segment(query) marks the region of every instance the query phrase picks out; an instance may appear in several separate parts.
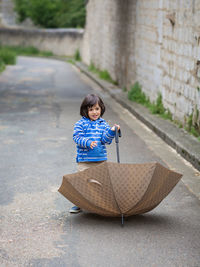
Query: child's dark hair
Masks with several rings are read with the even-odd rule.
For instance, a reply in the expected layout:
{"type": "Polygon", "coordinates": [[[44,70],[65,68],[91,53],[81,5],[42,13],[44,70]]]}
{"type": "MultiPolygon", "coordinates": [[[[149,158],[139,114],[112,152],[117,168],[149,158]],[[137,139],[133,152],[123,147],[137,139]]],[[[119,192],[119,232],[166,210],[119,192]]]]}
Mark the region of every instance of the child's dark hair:
{"type": "Polygon", "coordinates": [[[105,106],[101,98],[98,96],[94,94],[90,94],[86,96],[83,101],[80,108],[80,115],[85,117],[88,118],[89,118],[88,113],[88,109],[98,103],[99,107],[100,105],[101,111],[101,115],[102,117],[105,111],[105,106]]]}

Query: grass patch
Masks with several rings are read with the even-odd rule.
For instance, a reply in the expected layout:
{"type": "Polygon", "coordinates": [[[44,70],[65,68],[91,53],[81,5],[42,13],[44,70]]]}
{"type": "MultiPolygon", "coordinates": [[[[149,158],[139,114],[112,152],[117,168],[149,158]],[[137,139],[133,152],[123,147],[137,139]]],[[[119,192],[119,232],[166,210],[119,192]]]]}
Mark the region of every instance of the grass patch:
{"type": "Polygon", "coordinates": [[[0,58],[2,62],[6,65],[12,65],[16,64],[16,53],[13,51],[5,47],[1,48],[0,49],[0,58]]]}
{"type": "Polygon", "coordinates": [[[81,57],[79,50],[77,49],[74,56],[74,60],[77,61],[81,61],[82,60],[81,57]]]}
{"type": "Polygon", "coordinates": [[[131,88],[128,93],[128,97],[130,100],[141,104],[147,106],[151,103],[150,102],[148,98],[146,96],[142,91],[141,86],[137,81],[131,88]]]}
{"type": "Polygon", "coordinates": [[[0,59],[0,72],[3,72],[5,69],[5,64],[1,58],[0,59]]]}
{"type": "Polygon", "coordinates": [[[68,57],[67,62],[74,65],[75,63],[74,59],[70,58],[69,59],[68,57]]]}
{"type": "Polygon", "coordinates": [[[53,53],[49,51],[41,51],[38,49],[34,47],[30,46],[26,47],[18,46],[2,46],[5,48],[16,53],[16,55],[39,56],[45,56],[43,57],[53,56],[53,53]]]}
{"type": "Polygon", "coordinates": [[[188,116],[185,127],[183,128],[187,131],[194,136],[197,137],[197,138],[200,142],[200,135],[199,128],[197,124],[193,123],[193,113],[189,116],[188,116]]]}
{"type": "Polygon", "coordinates": [[[157,114],[163,118],[165,119],[172,120],[172,115],[169,110],[165,109],[162,102],[162,95],[160,94],[158,94],[157,100],[154,102],[150,102],[149,98],[147,97],[146,96],[142,90],[141,86],[137,81],[131,88],[131,89],[128,93],[128,98],[132,101],[136,102],[145,106],[150,110],[152,114],[157,114]]]}
{"type": "Polygon", "coordinates": [[[100,79],[106,80],[107,81],[115,85],[119,84],[118,83],[112,79],[108,71],[106,70],[100,70],[97,68],[95,66],[92,62],[88,68],[88,70],[98,75],[100,79]]]}
{"type": "Polygon", "coordinates": [[[12,46],[4,46],[0,45],[0,72],[2,72],[5,68],[6,65],[12,65],[16,64],[16,59],[18,55],[33,56],[41,56],[46,57],[53,56],[53,53],[48,51],[41,51],[34,47],[30,46],[31,47],[12,46]]]}
{"type": "MultiPolygon", "coordinates": [[[[136,102],[145,106],[150,110],[152,114],[157,114],[164,119],[167,119],[177,124],[180,129],[184,126],[180,122],[173,120],[172,115],[170,111],[164,107],[162,100],[162,95],[159,93],[157,98],[155,102],[151,103],[142,90],[141,86],[137,81],[131,88],[128,93],[128,98],[132,101],[136,102]]],[[[193,114],[191,114],[188,118],[186,122],[186,124],[184,128],[187,132],[196,137],[199,142],[200,140],[200,133],[197,125],[193,125],[193,114]]]]}
{"type": "Polygon", "coordinates": [[[93,63],[91,63],[88,68],[88,70],[94,73],[98,74],[99,70],[97,69],[93,63]]]}

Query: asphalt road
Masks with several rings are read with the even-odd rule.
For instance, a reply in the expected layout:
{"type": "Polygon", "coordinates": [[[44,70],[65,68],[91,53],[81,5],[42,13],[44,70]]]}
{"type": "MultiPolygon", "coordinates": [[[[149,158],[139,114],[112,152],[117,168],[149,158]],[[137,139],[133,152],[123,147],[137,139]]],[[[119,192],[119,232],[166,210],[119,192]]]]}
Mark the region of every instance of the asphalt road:
{"type": "MultiPolygon", "coordinates": [[[[106,105],[106,112],[104,118],[111,124],[120,123],[123,136],[120,140],[120,154],[121,162],[137,163],[157,161],[166,166],[184,174],[184,178],[188,179],[193,176],[199,176],[199,173],[149,130],[99,88],[85,77],[70,64],[55,60],[23,57],[19,57],[16,66],[9,66],[0,76],[0,208],[0,266],[37,266],[102,267],[133,267],[137,266],[158,267],[200,267],[200,202],[181,181],[159,206],[152,211],[143,215],[130,217],[125,222],[125,227],[121,227],[119,218],[107,218],[85,212],[72,216],[68,211],[72,204],[57,192],[64,174],[76,172],[76,149],[72,139],[73,124],[80,118],[79,113],[80,103],[86,94],[94,92],[100,94],[106,105]]],[[[115,143],[108,147],[109,161],[116,161],[115,143]]]]}

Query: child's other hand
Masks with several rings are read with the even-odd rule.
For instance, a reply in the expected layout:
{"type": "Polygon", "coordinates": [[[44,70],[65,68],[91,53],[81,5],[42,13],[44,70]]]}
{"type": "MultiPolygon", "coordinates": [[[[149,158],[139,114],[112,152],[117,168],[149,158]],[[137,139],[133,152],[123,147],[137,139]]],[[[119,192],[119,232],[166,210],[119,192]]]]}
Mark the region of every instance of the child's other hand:
{"type": "Polygon", "coordinates": [[[91,150],[92,149],[97,146],[97,142],[95,141],[93,141],[90,146],[91,150]]]}
{"type": "Polygon", "coordinates": [[[120,126],[121,125],[114,124],[114,126],[110,129],[113,131],[115,131],[115,128],[116,126],[119,132],[120,126]]]}

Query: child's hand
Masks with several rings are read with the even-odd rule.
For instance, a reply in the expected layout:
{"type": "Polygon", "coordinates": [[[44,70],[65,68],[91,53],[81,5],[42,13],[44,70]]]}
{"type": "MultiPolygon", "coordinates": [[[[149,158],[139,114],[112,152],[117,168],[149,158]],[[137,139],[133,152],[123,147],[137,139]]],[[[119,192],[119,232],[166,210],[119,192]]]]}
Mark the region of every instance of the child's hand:
{"type": "Polygon", "coordinates": [[[115,131],[115,127],[117,127],[118,132],[120,128],[120,125],[114,124],[114,126],[110,129],[113,131],[115,131]]]}
{"type": "Polygon", "coordinates": [[[90,146],[91,150],[92,149],[97,146],[97,142],[95,141],[93,141],[90,146]]]}

